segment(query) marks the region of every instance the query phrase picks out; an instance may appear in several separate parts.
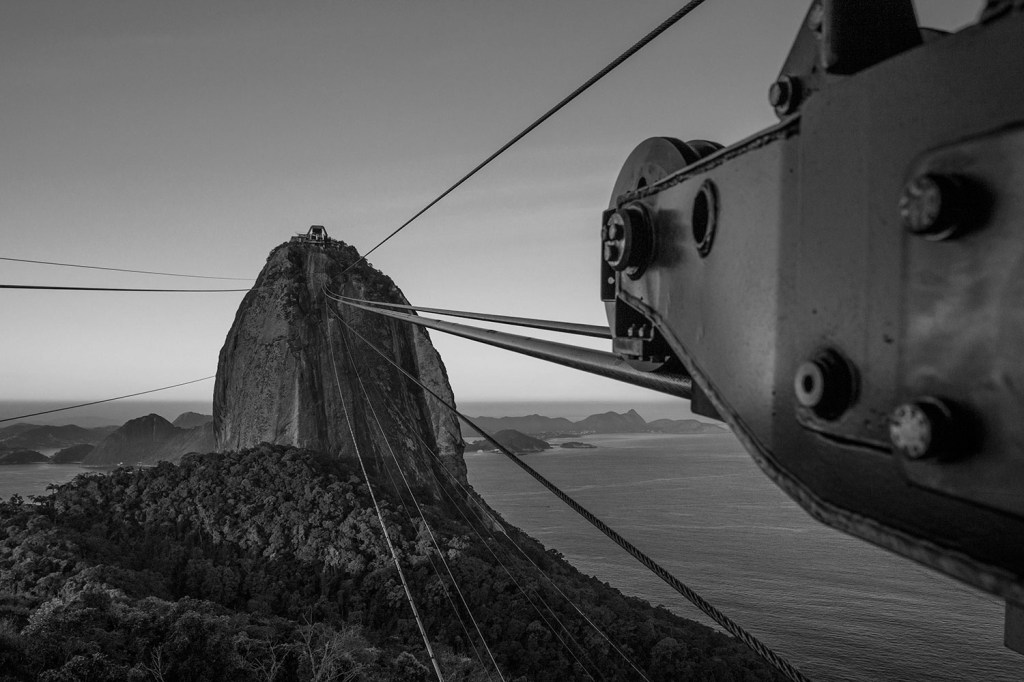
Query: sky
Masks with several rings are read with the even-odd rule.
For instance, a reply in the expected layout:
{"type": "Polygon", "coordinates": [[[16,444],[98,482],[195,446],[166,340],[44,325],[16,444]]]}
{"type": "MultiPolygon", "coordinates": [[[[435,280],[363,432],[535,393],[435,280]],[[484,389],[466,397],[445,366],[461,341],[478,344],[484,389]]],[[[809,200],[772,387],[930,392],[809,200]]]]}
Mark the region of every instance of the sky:
{"type": "MultiPolygon", "coordinates": [[[[271,248],[315,223],[364,252],[480,161],[677,9],[679,0],[392,1],[126,0],[4,0],[0,13],[0,256],[229,277],[256,277],[271,248]]],[[[732,143],[776,121],[766,97],[810,3],[805,0],[709,0],[372,255],[369,262],[391,276],[414,304],[600,324],[606,323],[598,292],[598,230],[615,178],[631,149],[654,135],[732,143]]],[[[86,401],[138,391],[212,375],[242,293],[140,294],[0,290],[0,400],[86,401]]],[[[659,398],[655,393],[432,332],[459,402],[579,400],[631,403],[659,398]]],[[[245,282],[177,279],[0,262],[0,283],[140,287],[245,286],[245,282]]],[[[982,2],[919,1],[921,25],[953,30],[975,20],[982,2]]],[[[162,399],[209,401],[212,381],[160,394],[162,399]]],[[[567,340],[609,350],[609,341],[567,340]]]]}

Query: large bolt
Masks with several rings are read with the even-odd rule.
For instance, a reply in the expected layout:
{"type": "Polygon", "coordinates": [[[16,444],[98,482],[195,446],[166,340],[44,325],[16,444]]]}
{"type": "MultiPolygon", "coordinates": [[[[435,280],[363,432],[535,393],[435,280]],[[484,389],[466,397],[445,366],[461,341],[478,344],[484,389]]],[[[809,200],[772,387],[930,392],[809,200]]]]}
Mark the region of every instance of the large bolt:
{"type": "Polygon", "coordinates": [[[954,444],[955,439],[953,412],[947,404],[940,399],[927,397],[899,405],[890,415],[889,428],[890,441],[895,452],[913,460],[941,456],[948,453],[954,444]]]}
{"type": "Polygon", "coordinates": [[[625,272],[631,279],[638,279],[642,274],[653,258],[653,228],[646,209],[640,202],[633,202],[609,214],[603,229],[603,258],[612,269],[625,272]]]}
{"type": "Polygon", "coordinates": [[[823,419],[833,420],[839,417],[853,404],[857,396],[857,383],[856,370],[848,360],[837,351],[832,349],[823,349],[798,367],[794,380],[794,392],[798,403],[823,419]]]}
{"type": "Polygon", "coordinates": [[[962,195],[962,183],[955,177],[927,173],[914,176],[905,186],[898,203],[898,212],[903,227],[912,233],[931,240],[941,240],[953,236],[961,227],[959,218],[962,195]]]}
{"type": "Polygon", "coordinates": [[[784,74],[770,87],[769,100],[777,115],[781,117],[793,113],[799,107],[801,96],[801,88],[799,79],[784,74]]]}

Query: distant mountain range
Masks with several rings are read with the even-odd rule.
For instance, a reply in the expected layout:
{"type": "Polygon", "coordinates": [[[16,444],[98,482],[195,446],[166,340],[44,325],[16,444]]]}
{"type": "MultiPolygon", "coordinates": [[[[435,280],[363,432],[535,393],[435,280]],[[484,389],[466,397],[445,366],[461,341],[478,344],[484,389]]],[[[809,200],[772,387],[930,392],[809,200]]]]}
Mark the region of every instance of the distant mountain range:
{"type": "Polygon", "coordinates": [[[119,427],[110,426],[87,428],[74,425],[41,425],[20,423],[0,429],[0,464],[26,463],[30,461],[98,465],[151,463],[162,460],[177,461],[184,454],[197,451],[206,452],[214,450],[212,416],[189,412],[177,416],[173,424],[159,415],[153,414],[131,420],[119,427]],[[52,458],[47,458],[34,451],[58,449],[52,458]],[[38,457],[30,456],[29,451],[38,457]]]}
{"type": "Polygon", "coordinates": [[[27,423],[17,423],[0,429],[0,450],[9,450],[30,449],[34,450],[45,449],[64,448],[79,444],[97,444],[117,428],[112,426],[86,428],[74,425],[39,425],[27,423]]]}
{"type": "MultiPolygon", "coordinates": [[[[542,438],[550,438],[596,434],[640,433],[704,434],[727,433],[727,428],[693,419],[660,419],[649,422],[632,409],[623,414],[612,412],[592,415],[576,422],[563,418],[552,418],[535,414],[518,417],[473,417],[473,421],[491,435],[504,430],[512,430],[542,438]]],[[[475,438],[476,432],[466,428],[463,435],[475,438]]]]}

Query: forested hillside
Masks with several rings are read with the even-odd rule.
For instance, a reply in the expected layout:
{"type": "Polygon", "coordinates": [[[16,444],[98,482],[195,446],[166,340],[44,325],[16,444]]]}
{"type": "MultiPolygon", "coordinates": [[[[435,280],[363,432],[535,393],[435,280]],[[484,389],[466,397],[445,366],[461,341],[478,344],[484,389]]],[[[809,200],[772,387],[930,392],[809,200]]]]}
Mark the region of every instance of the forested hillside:
{"type": "MultiPolygon", "coordinates": [[[[362,478],[351,463],[294,448],[266,445],[240,452],[187,457],[179,464],[82,476],[30,504],[15,497],[0,508],[0,676],[4,680],[426,680],[434,677],[362,478]]],[[[634,669],[558,590],[568,596],[651,680],[775,680],[773,673],[742,645],[709,629],[633,599],[585,576],[514,528],[496,529],[485,507],[449,481],[438,481],[439,488],[461,512],[457,521],[448,510],[425,507],[426,519],[506,680],[640,679],[634,669]]],[[[451,584],[425,525],[404,506],[409,501],[380,470],[375,474],[386,520],[447,680],[497,679],[493,665],[451,584]]]]}

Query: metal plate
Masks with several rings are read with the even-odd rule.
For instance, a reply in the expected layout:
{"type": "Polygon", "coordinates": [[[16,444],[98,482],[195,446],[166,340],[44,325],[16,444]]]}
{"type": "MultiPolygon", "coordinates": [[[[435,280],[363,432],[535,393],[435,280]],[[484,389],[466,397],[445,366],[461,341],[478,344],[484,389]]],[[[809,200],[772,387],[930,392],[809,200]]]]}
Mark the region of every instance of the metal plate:
{"type": "Polygon", "coordinates": [[[1017,127],[951,145],[925,155],[911,168],[910,177],[926,173],[961,177],[975,185],[974,196],[960,196],[959,201],[977,204],[964,218],[961,234],[939,242],[917,237],[908,240],[906,276],[907,284],[903,358],[900,369],[900,396],[906,399],[928,396],[944,397],[957,403],[962,411],[956,429],[969,432],[958,452],[951,452],[946,460],[900,460],[906,475],[916,484],[1024,516],[1024,338],[1024,128],[1017,127]]]}

